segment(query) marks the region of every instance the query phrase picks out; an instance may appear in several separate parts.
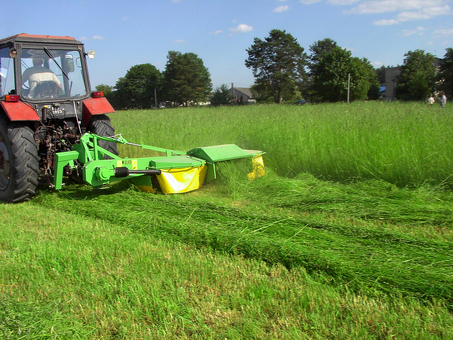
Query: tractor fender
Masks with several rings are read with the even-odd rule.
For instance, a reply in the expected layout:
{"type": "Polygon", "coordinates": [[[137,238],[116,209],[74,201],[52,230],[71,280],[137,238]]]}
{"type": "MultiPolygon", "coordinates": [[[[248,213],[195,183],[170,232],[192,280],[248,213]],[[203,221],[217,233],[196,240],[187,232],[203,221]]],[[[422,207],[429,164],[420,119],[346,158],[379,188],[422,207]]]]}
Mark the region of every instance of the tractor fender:
{"type": "Polygon", "coordinates": [[[32,107],[32,106],[26,103],[22,102],[8,102],[2,101],[1,106],[4,111],[8,117],[10,121],[40,121],[40,118],[36,111],[32,107]]]}
{"type": "Polygon", "coordinates": [[[97,115],[110,113],[114,113],[115,111],[111,105],[105,97],[99,98],[90,98],[83,101],[83,122],[86,127],[87,125],[93,115],[97,115]]]}

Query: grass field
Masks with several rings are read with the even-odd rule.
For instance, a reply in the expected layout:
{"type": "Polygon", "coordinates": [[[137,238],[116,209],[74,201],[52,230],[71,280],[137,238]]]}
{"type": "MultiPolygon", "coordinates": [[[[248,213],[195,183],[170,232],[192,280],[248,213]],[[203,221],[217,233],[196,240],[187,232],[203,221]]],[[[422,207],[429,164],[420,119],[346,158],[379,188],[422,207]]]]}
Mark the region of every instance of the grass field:
{"type": "MultiPolygon", "coordinates": [[[[199,146],[234,143],[244,148],[264,150],[268,175],[250,183],[236,167],[221,166],[221,179],[194,192],[181,195],[153,195],[140,192],[124,182],[100,190],[81,185],[71,185],[58,192],[42,190],[33,201],[16,205],[1,204],[0,241],[0,336],[6,339],[404,339],[453,339],[453,261],[451,145],[453,111],[413,104],[368,102],[345,105],[231,107],[119,112],[110,116],[115,127],[128,141],[184,150],[199,146]]],[[[135,157],[145,155],[144,151],[120,145],[120,153],[135,157]]]]}

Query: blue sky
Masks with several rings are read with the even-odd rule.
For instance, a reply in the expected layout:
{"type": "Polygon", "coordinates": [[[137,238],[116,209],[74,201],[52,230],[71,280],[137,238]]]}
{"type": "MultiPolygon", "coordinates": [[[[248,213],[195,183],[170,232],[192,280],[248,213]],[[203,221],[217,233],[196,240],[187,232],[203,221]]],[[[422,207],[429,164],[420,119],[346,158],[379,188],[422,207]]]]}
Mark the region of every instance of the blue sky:
{"type": "Polygon", "coordinates": [[[94,49],[98,54],[89,64],[92,85],[105,84],[113,86],[134,64],[151,63],[163,72],[167,59],[168,51],[192,52],[198,55],[209,70],[214,88],[224,84],[246,87],[252,85],[254,80],[252,71],[245,66],[246,51],[252,44],[255,37],[264,39],[272,29],[284,30],[294,36],[307,53],[314,42],[327,38],[335,40],[338,45],[351,51],[354,57],[366,58],[376,67],[402,65],[406,52],[420,49],[442,58],[448,47],[453,47],[453,5],[451,0],[160,0],[136,1],[132,0],[86,1],[21,0],[20,5],[7,7],[5,0],[1,0],[4,4],[0,22],[1,38],[20,33],[47,35],[68,35],[82,41],[87,49],[94,49]]]}

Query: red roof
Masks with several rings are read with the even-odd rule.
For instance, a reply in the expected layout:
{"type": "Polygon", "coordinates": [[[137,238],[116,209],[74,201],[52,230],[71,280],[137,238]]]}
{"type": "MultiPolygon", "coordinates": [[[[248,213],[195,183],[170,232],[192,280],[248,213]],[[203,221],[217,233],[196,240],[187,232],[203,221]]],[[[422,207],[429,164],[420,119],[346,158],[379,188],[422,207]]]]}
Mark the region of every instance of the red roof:
{"type": "Polygon", "coordinates": [[[12,40],[20,40],[24,39],[25,40],[29,39],[31,40],[35,39],[40,40],[51,40],[55,41],[70,40],[76,42],[76,39],[72,37],[68,36],[62,36],[42,35],[31,35],[26,33],[23,33],[15,35],[2,39],[0,39],[0,43],[7,42],[5,41],[12,40]]]}
{"type": "Polygon", "coordinates": [[[24,33],[23,33],[12,36],[14,37],[27,37],[31,38],[50,39],[63,39],[68,40],[66,39],[75,40],[75,38],[67,36],[61,36],[43,35],[32,35],[24,33]]]}

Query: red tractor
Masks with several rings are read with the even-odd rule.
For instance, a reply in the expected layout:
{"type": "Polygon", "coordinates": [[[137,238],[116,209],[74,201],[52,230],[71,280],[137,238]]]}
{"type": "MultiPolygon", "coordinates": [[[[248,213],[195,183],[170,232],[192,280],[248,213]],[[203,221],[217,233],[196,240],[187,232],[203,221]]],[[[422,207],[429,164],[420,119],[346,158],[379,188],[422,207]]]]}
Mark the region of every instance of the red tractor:
{"type": "MultiPolygon", "coordinates": [[[[72,150],[72,145],[79,143],[81,137],[86,131],[106,138],[115,134],[107,114],[115,111],[101,92],[92,92],[87,69],[86,57],[93,58],[95,53],[91,50],[86,53],[82,43],[71,37],[45,36],[19,34],[0,40],[0,200],[7,202],[19,202],[28,200],[34,196],[39,183],[46,183],[51,187],[54,174],[54,159],[56,153],[72,150]]],[[[118,155],[116,143],[100,140],[98,145],[118,155]]],[[[78,174],[65,173],[69,176],[78,174]]]]}

